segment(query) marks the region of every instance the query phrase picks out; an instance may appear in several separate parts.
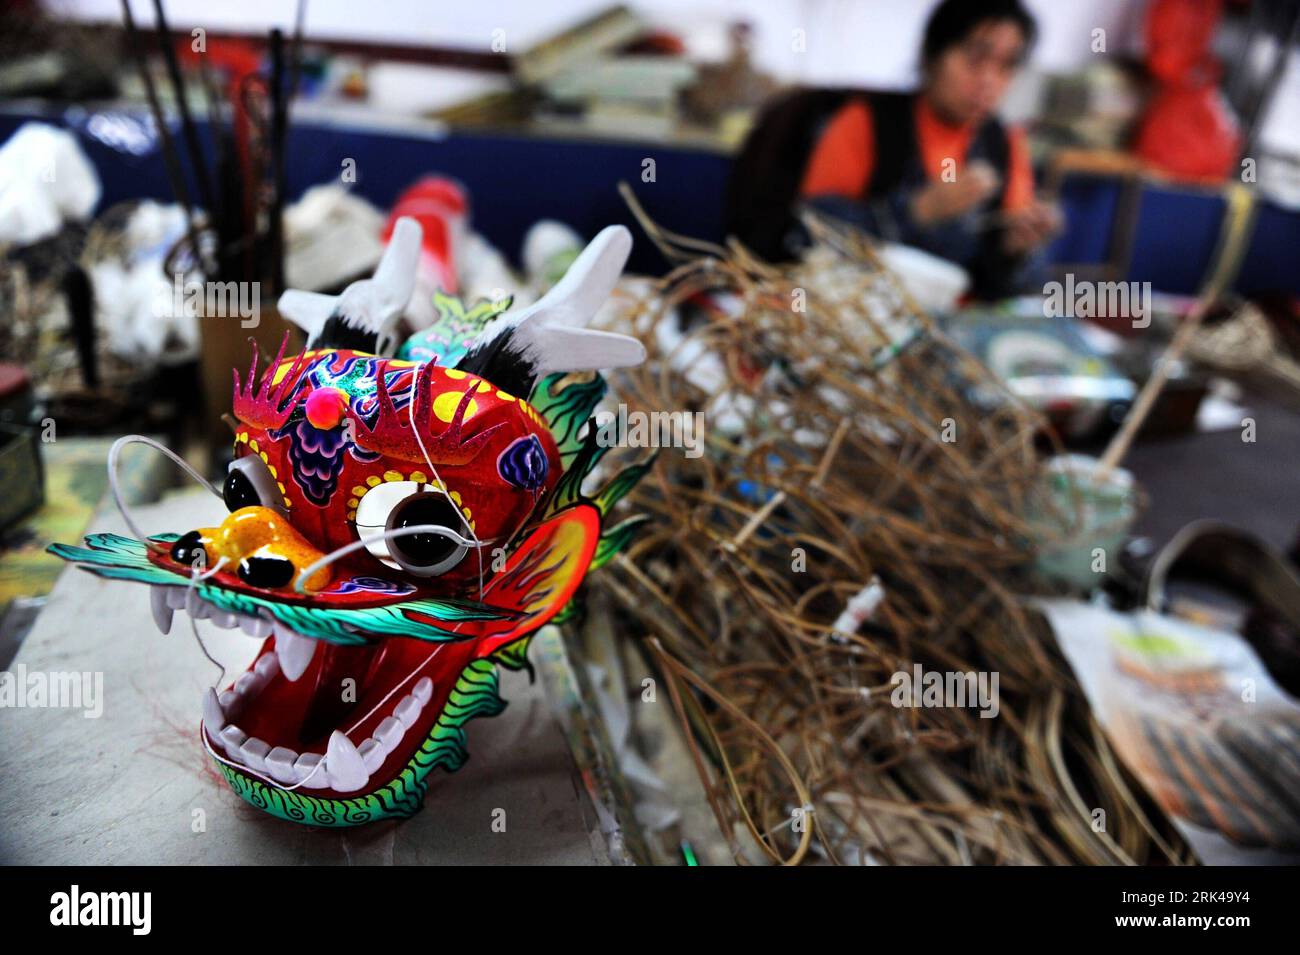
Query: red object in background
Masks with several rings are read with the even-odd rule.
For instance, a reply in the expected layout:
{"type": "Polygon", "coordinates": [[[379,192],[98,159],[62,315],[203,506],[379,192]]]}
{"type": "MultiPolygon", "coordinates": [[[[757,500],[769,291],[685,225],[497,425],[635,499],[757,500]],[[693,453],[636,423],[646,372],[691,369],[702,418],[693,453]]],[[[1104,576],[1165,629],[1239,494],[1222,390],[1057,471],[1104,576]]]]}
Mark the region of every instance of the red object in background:
{"type": "Polygon", "coordinates": [[[1161,172],[1184,179],[1221,181],[1236,165],[1242,142],[1237,122],[1217,86],[1221,69],[1209,51],[1221,10],[1221,0],[1154,0],[1147,16],[1147,65],[1158,86],[1145,110],[1134,144],[1134,152],[1161,172]]]}
{"type": "Polygon", "coordinates": [[[418,181],[399,196],[391,211],[382,235],[384,242],[390,241],[395,222],[405,215],[417,220],[423,230],[421,267],[431,269],[440,288],[451,295],[458,292],[456,252],[463,235],[468,216],[468,204],[463,187],[446,177],[428,176],[418,181]]]}
{"type": "Polygon", "coordinates": [[[684,56],[687,51],[686,45],[677,34],[665,31],[653,31],[640,37],[623,48],[622,52],[626,54],[684,56]]]}
{"type": "Polygon", "coordinates": [[[1242,143],[1237,124],[1218,89],[1212,85],[1197,89],[1169,88],[1157,93],[1149,104],[1134,146],[1136,153],[1160,171],[1179,178],[1217,182],[1222,181],[1235,167],[1242,143]]]}
{"type": "Polygon", "coordinates": [[[1148,11],[1147,24],[1147,68],[1161,84],[1183,84],[1208,67],[1214,76],[1205,78],[1216,82],[1218,78],[1218,67],[1209,52],[1222,7],[1220,0],[1155,0],[1148,11]]]}

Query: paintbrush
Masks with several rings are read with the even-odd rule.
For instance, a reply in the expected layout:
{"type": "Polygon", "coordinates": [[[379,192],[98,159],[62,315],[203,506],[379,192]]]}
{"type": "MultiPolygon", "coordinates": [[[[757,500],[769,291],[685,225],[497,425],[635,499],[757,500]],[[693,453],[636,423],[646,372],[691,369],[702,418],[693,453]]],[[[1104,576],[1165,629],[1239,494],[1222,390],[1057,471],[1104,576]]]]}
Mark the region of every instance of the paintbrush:
{"type": "Polygon", "coordinates": [[[182,135],[187,149],[198,187],[200,200],[210,217],[215,209],[215,198],[206,160],[196,127],[190,112],[183,79],[176,56],[171,34],[165,15],[162,0],[153,0],[164,60],[173,90],[181,122],[182,135]]]}

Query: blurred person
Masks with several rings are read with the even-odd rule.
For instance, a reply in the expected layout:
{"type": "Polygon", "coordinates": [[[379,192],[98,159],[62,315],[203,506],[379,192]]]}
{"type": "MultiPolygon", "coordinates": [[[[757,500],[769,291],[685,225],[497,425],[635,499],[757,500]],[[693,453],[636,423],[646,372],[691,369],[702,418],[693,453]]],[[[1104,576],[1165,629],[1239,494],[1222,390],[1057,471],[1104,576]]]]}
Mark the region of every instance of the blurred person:
{"type": "Polygon", "coordinates": [[[882,238],[914,246],[961,265],[972,275],[971,294],[981,298],[998,298],[1025,288],[1039,270],[1034,256],[1061,227],[1060,210],[1036,197],[1028,148],[1023,131],[1005,127],[993,114],[1029,53],[1036,36],[1036,23],[1018,0],[944,0],[930,13],[921,49],[922,87],[913,93],[868,93],[853,97],[830,118],[806,165],[799,193],[816,209],[854,224],[882,238]]]}

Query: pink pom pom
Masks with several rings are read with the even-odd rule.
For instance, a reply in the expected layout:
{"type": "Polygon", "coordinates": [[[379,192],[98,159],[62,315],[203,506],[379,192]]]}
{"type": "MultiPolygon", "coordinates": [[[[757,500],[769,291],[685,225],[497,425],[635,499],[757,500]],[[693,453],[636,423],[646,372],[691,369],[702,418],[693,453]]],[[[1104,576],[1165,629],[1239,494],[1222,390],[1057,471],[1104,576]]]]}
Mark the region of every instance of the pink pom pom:
{"type": "Polygon", "coordinates": [[[348,398],[341,390],[331,387],[315,388],[307,397],[305,403],[305,414],[312,426],[320,430],[329,430],[337,427],[343,417],[348,404],[348,398]]]}

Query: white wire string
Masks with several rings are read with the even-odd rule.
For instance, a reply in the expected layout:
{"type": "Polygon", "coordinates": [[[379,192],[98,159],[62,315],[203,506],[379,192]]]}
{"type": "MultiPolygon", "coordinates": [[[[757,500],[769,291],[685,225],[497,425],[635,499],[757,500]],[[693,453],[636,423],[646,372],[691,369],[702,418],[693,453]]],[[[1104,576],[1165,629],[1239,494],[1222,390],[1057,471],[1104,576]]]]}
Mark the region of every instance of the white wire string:
{"type": "MultiPolygon", "coordinates": [[[[129,444],[142,444],[162,453],[169,458],[203,487],[218,497],[223,497],[221,490],[211,483],[186,461],[166,446],[146,436],[133,434],[120,437],[110,448],[107,464],[109,485],[117,508],[131,532],[147,546],[159,550],[165,549],[149,538],[136,523],[123,500],[118,475],[118,464],[122,449],[129,444]]],[[[215,691],[225,680],[227,668],[210,653],[198,629],[196,617],[187,611],[194,600],[202,600],[197,591],[197,583],[214,575],[227,563],[227,558],[222,555],[210,570],[201,572],[198,566],[193,567],[185,587],[193,595],[186,600],[187,615],[190,619],[192,633],[204,657],[220,671],[217,681],[210,688],[215,691]]],[[[281,789],[296,789],[314,776],[324,765],[324,757],[304,780],[292,786],[286,786],[261,774],[242,764],[236,763],[217,754],[209,744],[206,731],[201,737],[205,749],[212,758],[223,764],[255,776],[281,789]]]]}
{"type": "Polygon", "coordinates": [[[210,757],[223,764],[237,770],[243,774],[253,776],[275,788],[290,792],[295,791],[304,785],[325,767],[325,759],[323,755],[309,774],[302,780],[293,784],[285,784],[246,765],[229,759],[218,754],[208,742],[206,731],[201,736],[204,747],[210,757]]]}
{"type": "Polygon", "coordinates": [[[219,498],[223,496],[221,489],[211,483],[181,457],[163,444],[145,436],[136,434],[130,434],[117,439],[110,448],[107,461],[108,481],[116,506],[131,532],[149,548],[161,550],[162,546],[151,540],[136,524],[125,504],[122,497],[118,473],[118,462],[121,451],[126,445],[134,443],[143,444],[156,450],[168,457],[207,490],[219,498]]]}
{"type": "MultiPolygon", "coordinates": [[[[415,423],[415,410],[418,397],[418,386],[423,368],[429,363],[421,362],[416,364],[416,368],[412,388],[412,397],[408,407],[408,422],[427,465],[434,477],[437,487],[453,506],[464,527],[474,539],[477,551],[478,567],[479,601],[483,601],[484,579],[482,547],[469,520],[450,496],[450,491],[442,480],[431,458],[415,423]]],[[[465,391],[471,395],[477,392],[481,379],[476,378],[471,380],[465,391]]]]}
{"type": "MultiPolygon", "coordinates": [[[[407,527],[386,529],[381,532],[363,536],[319,559],[299,573],[294,584],[295,592],[305,594],[305,582],[322,568],[347,555],[376,542],[389,540],[401,536],[423,533],[435,533],[449,538],[462,546],[471,547],[477,551],[479,566],[479,600],[483,598],[484,590],[482,549],[493,540],[483,541],[478,538],[468,519],[450,496],[450,492],[433,462],[416,425],[414,414],[418,398],[418,386],[424,363],[416,365],[412,387],[412,397],[408,407],[408,422],[434,481],[433,486],[447,498],[470,537],[466,538],[441,525],[415,525],[407,527]]],[[[372,716],[431,662],[444,645],[439,643],[429,655],[396,684],[366,713],[343,732],[347,737],[372,716]]],[[[290,791],[298,788],[303,783],[287,786],[271,778],[217,756],[205,742],[205,746],[213,757],[231,766],[246,770],[274,787],[290,791]]],[[[313,774],[324,765],[325,758],[312,770],[313,774]]],[[[469,387],[477,388],[477,379],[469,387]]],[[[386,373],[381,369],[378,374],[386,373]]]]}
{"type": "MultiPolygon", "coordinates": [[[[285,784],[242,763],[230,760],[217,754],[209,744],[205,732],[202,736],[204,747],[210,756],[220,762],[245,774],[254,776],[270,786],[286,791],[295,791],[304,785],[325,767],[327,756],[324,754],[309,774],[302,780],[293,784],[285,784]]],[[[351,740],[350,734],[378,711],[418,673],[424,669],[446,645],[438,643],[429,654],[370,709],[342,733],[351,740]]]]}
{"type": "Polygon", "coordinates": [[[217,573],[227,561],[227,557],[221,556],[212,569],[204,573],[199,573],[198,566],[192,567],[192,572],[186,587],[188,592],[185,608],[190,619],[192,632],[204,656],[221,671],[216,683],[224,681],[227,668],[212,656],[198,631],[195,615],[189,610],[195,602],[203,599],[197,592],[197,583],[217,573]]]}
{"type": "MultiPolygon", "coordinates": [[[[117,439],[110,448],[107,461],[108,479],[116,506],[124,521],[135,536],[148,547],[159,550],[166,549],[152,540],[137,526],[122,497],[118,473],[118,464],[121,452],[125,446],[135,443],[142,444],[162,453],[169,458],[207,490],[219,497],[223,496],[220,490],[206,479],[186,461],[166,446],[146,436],[131,434],[117,439]]],[[[191,600],[203,599],[197,595],[197,583],[214,575],[228,562],[223,555],[210,570],[201,573],[198,565],[192,566],[186,588],[193,596],[186,599],[186,607],[191,606],[191,600]]],[[[198,630],[193,614],[187,614],[190,618],[192,632],[201,652],[220,672],[217,683],[224,681],[226,671],[225,666],[215,659],[208,650],[198,630]]]]}
{"type": "Polygon", "coordinates": [[[193,568],[195,574],[192,574],[191,581],[200,581],[205,580],[216,574],[225,563],[229,562],[225,556],[221,556],[211,569],[202,573],[198,573],[198,566],[193,568]]]}
{"type": "Polygon", "coordinates": [[[398,528],[393,528],[363,536],[327,554],[302,570],[295,579],[294,588],[297,593],[305,594],[305,582],[316,572],[340,558],[376,542],[385,541],[397,537],[423,533],[433,533],[446,537],[467,548],[480,548],[494,542],[466,538],[442,525],[422,524],[398,528]]]}

